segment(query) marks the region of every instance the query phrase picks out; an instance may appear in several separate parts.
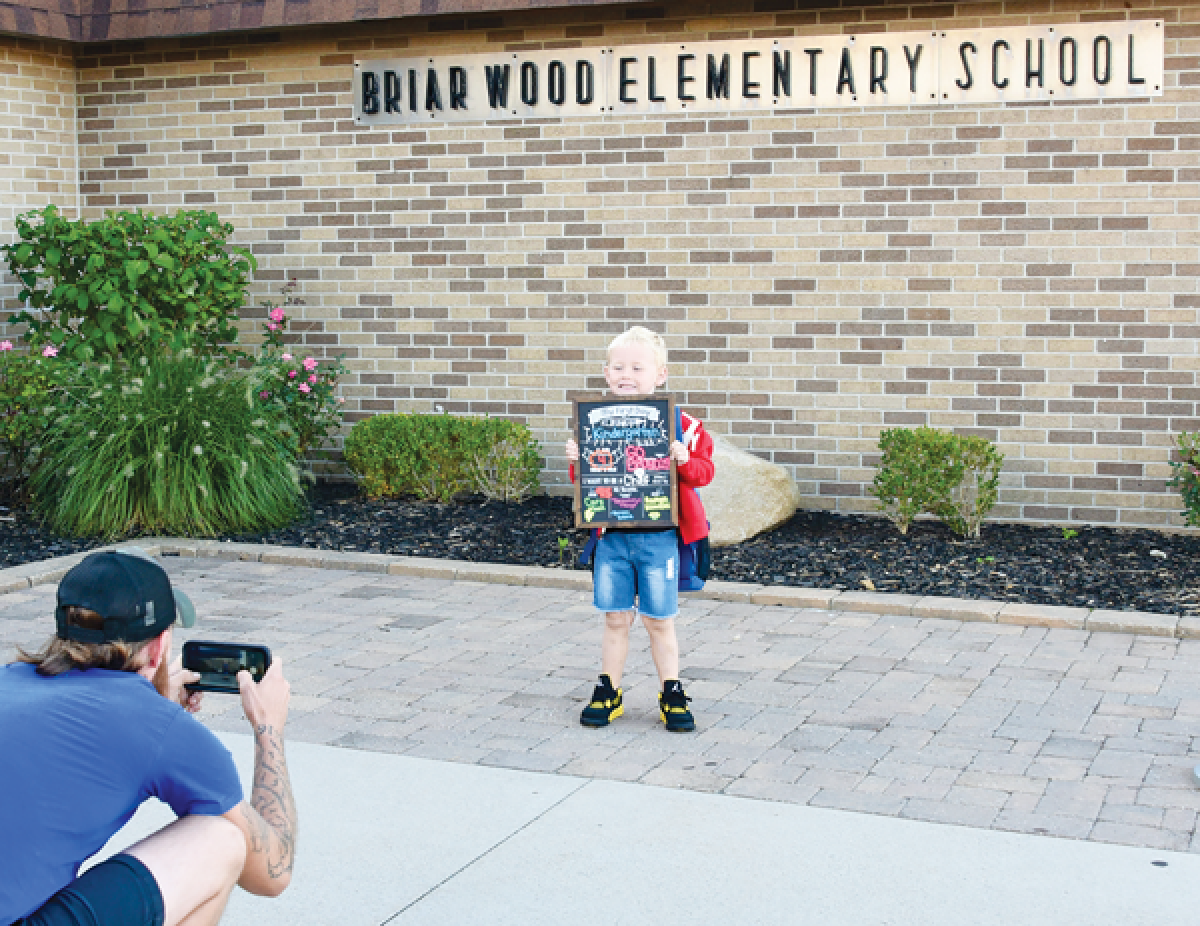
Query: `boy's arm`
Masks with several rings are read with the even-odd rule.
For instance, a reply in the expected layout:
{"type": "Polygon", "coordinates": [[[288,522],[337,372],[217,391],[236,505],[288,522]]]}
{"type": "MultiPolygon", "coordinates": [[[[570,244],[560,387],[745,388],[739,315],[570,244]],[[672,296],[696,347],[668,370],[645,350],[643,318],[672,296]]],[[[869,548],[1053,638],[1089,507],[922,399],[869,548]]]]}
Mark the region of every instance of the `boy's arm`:
{"type": "Polygon", "coordinates": [[[693,488],[703,487],[711,483],[715,473],[715,469],[712,459],[713,443],[712,439],[703,428],[698,431],[695,450],[691,450],[688,462],[677,466],[677,475],[681,484],[693,488]]]}
{"type": "Polygon", "coordinates": [[[579,450],[578,445],[573,438],[569,438],[565,444],[565,453],[568,463],[569,481],[574,483],[575,479],[575,463],[579,458],[579,450]]]}

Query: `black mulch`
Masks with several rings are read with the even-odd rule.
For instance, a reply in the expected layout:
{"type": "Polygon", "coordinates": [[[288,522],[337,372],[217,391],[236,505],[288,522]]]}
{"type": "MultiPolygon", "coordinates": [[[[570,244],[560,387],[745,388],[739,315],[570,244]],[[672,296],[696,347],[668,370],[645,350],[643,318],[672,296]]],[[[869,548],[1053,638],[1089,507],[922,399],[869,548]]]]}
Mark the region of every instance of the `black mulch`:
{"type": "MultiPolygon", "coordinates": [[[[1000,524],[986,524],[980,541],[962,541],[938,523],[918,522],[904,538],[884,519],[804,510],[778,529],[738,545],[713,550],[713,578],[754,583],[920,594],[1144,611],[1200,616],[1200,535],[1086,527],[1070,538],[1060,529],[1000,524]]],[[[305,520],[282,530],[223,539],[337,550],[372,552],[542,566],[573,565],[585,533],[573,529],[569,499],[541,497],[516,505],[472,499],[444,505],[362,500],[348,484],[327,484],[314,490],[312,511],[305,520]]],[[[86,549],[101,543],[55,537],[20,509],[0,512],[8,519],[0,523],[0,565],[10,566],[86,549]]]]}

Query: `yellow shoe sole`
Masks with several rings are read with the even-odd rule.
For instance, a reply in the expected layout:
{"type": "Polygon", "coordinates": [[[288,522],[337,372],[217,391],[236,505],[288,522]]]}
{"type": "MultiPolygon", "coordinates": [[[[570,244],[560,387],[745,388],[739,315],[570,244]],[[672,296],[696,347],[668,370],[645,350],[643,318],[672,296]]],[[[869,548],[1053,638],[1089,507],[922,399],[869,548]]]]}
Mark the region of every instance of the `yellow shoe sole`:
{"type": "Polygon", "coordinates": [[[581,725],[594,728],[598,728],[609,725],[613,721],[623,715],[624,711],[623,705],[618,707],[610,713],[607,719],[604,723],[590,723],[581,719],[581,725]]]}
{"type": "MultiPolygon", "coordinates": [[[[672,730],[668,727],[669,732],[693,732],[695,728],[694,721],[691,727],[679,728],[672,730]]],[[[660,718],[665,725],[667,721],[666,713],[660,707],[660,718]]]]}

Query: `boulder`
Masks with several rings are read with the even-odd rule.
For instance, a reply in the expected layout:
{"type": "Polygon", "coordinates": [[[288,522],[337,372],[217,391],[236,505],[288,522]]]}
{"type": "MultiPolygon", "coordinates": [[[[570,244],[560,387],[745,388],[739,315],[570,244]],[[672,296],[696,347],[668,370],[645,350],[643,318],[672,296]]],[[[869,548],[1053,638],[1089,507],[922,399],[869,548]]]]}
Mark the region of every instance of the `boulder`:
{"type": "Polygon", "coordinates": [[[738,543],[784,522],[794,514],[800,503],[799,491],[786,467],[767,462],[738,448],[724,439],[713,435],[715,476],[711,484],[699,490],[710,524],[710,542],[715,546],[738,543]]]}

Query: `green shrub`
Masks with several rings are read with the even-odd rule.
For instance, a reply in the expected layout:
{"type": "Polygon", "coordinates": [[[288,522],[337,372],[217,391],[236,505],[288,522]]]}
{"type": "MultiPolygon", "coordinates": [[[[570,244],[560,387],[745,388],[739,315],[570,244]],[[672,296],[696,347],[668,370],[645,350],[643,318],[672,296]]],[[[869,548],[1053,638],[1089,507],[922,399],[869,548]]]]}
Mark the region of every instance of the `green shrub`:
{"type": "Polygon", "coordinates": [[[47,348],[46,353],[15,350],[11,340],[0,341],[0,478],[5,496],[16,499],[24,499],[27,481],[48,427],[57,415],[65,395],[65,388],[75,367],[59,360],[53,348],[47,348]]]}
{"type": "Polygon", "coordinates": [[[538,491],[541,463],[538,445],[526,426],[504,419],[490,418],[474,423],[482,429],[480,445],[467,461],[467,469],[475,490],[489,499],[507,502],[521,502],[538,491]]]}
{"type": "Polygon", "coordinates": [[[944,502],[932,511],[958,535],[974,539],[980,538],[982,523],[998,501],[999,476],[1005,458],[987,439],[971,436],[959,436],[956,459],[963,467],[962,479],[951,489],[949,503],[944,502]]]}
{"type": "Polygon", "coordinates": [[[879,500],[881,509],[904,535],[920,513],[933,513],[959,534],[971,538],[979,538],[982,523],[997,501],[1000,469],[1004,458],[989,441],[976,437],[964,437],[935,429],[922,427],[914,430],[901,428],[886,430],[880,436],[881,461],[871,491],[879,500]]]}
{"type": "Polygon", "coordinates": [[[10,269],[23,285],[19,295],[35,312],[21,312],[12,320],[29,325],[29,340],[38,348],[49,342],[75,361],[126,357],[187,348],[205,356],[220,351],[237,338],[233,320],[243,303],[248,274],[257,266],[249,251],[229,246],[227,240],[234,230],[211,212],[182,211],[172,217],[139,212],[113,212],[97,222],[62,218],[53,205],[16,217],[17,241],[2,247],[10,269]]]}
{"type": "Polygon", "coordinates": [[[287,421],[296,437],[300,456],[304,456],[308,450],[321,447],[343,424],[343,399],[336,394],[339,378],[347,372],[341,357],[322,363],[310,355],[298,358],[284,349],[283,334],[290,321],[286,307],[303,304],[293,296],[296,281],[290,281],[282,287],[285,302],[281,305],[269,301],[262,304],[268,310],[267,335],[251,370],[257,400],[287,421]]]}
{"type": "Polygon", "coordinates": [[[345,443],[345,457],[350,469],[361,476],[367,494],[373,497],[409,495],[446,502],[464,491],[478,491],[489,497],[517,501],[536,490],[539,467],[538,446],[526,427],[503,419],[465,418],[441,414],[376,415],[355,425],[345,443]]]}
{"type": "Polygon", "coordinates": [[[73,392],[49,431],[31,481],[35,503],[54,529],[75,536],[115,536],[135,532],[196,535],[257,530],[287,524],[303,510],[304,500],[295,463],[296,442],[286,422],[267,414],[256,404],[249,378],[225,363],[184,354],[146,357],[130,366],[92,368],[73,392]]]}
{"type": "Polygon", "coordinates": [[[457,445],[458,419],[445,415],[401,414],[397,415],[377,415],[359,422],[352,429],[345,442],[344,455],[349,468],[362,477],[364,487],[369,497],[393,497],[409,493],[424,499],[435,498],[446,502],[465,489],[467,482],[457,445]]]}
{"type": "Polygon", "coordinates": [[[953,488],[962,481],[964,469],[957,459],[955,435],[929,428],[908,429],[897,428],[882,431],[879,441],[882,458],[870,492],[879,499],[881,509],[902,533],[906,534],[913,520],[920,514],[946,504],[953,488]]]}
{"type": "Polygon", "coordinates": [[[1185,520],[1188,525],[1200,528],[1200,432],[1190,433],[1179,434],[1177,441],[1180,462],[1171,462],[1175,474],[1168,485],[1179,490],[1183,499],[1185,520]]]}

